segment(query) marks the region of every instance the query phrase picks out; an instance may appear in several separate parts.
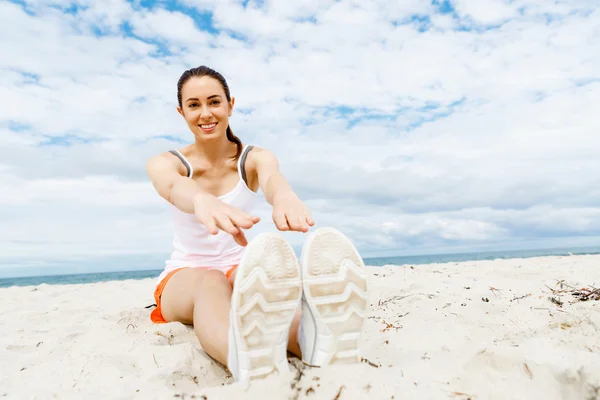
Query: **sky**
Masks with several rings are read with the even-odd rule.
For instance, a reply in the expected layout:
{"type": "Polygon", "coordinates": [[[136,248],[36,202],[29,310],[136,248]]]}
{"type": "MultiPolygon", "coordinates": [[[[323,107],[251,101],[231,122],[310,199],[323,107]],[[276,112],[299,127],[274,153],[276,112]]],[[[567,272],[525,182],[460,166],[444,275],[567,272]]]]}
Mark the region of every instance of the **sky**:
{"type": "MultiPolygon", "coordinates": [[[[224,75],[237,102],[230,125],[243,142],[270,149],[279,158],[282,172],[311,211],[317,226],[334,226],[349,236],[364,257],[598,245],[600,241],[600,6],[597,0],[408,0],[404,1],[310,0],[301,1],[199,0],[0,0],[0,276],[163,268],[171,249],[170,205],[156,194],[144,170],[149,157],[193,142],[193,137],[177,110],[176,82],[185,69],[206,64],[224,75]]],[[[256,211],[263,221],[246,233],[250,239],[264,231],[276,231],[269,206],[263,199],[256,211]]],[[[306,236],[300,233],[282,234],[299,251],[306,236]]]]}

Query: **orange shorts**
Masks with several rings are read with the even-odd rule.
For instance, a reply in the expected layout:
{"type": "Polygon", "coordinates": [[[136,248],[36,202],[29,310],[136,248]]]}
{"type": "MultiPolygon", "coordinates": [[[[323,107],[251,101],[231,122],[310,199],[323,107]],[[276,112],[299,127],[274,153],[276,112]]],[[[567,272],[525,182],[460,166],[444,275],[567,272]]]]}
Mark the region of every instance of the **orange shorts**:
{"type": "MultiPolygon", "coordinates": [[[[151,312],[150,317],[151,321],[155,323],[167,323],[162,314],[161,303],[161,299],[162,293],[169,279],[177,272],[181,270],[189,267],[183,267],[174,270],[168,273],[159,283],[156,288],[154,292],[154,297],[156,304],[156,308],[151,312]]],[[[225,275],[227,279],[229,279],[238,266],[236,264],[227,271],[225,275]]]]}

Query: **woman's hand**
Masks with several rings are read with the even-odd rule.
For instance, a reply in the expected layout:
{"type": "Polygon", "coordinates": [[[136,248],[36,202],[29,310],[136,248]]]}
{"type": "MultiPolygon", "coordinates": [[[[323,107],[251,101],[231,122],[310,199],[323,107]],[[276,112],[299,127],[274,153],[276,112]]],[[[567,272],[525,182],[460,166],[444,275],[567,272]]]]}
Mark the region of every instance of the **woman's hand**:
{"type": "Polygon", "coordinates": [[[310,226],[314,226],[314,222],[307,207],[304,204],[297,196],[294,192],[288,192],[274,196],[273,203],[273,220],[277,228],[282,231],[296,231],[307,232],[310,226]]]}
{"type": "Polygon", "coordinates": [[[245,247],[248,243],[242,229],[249,229],[259,222],[260,218],[256,216],[252,216],[237,208],[223,202],[214,195],[204,193],[195,197],[194,202],[194,213],[196,217],[208,230],[211,234],[215,235],[221,230],[232,235],[237,244],[245,247]]]}

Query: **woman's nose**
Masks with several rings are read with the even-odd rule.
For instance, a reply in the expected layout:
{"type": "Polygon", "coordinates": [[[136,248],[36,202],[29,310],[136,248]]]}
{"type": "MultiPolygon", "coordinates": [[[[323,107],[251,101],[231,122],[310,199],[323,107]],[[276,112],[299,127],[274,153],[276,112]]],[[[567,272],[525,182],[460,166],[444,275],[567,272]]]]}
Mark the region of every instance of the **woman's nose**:
{"type": "Polygon", "coordinates": [[[202,105],[200,111],[200,118],[203,119],[209,119],[212,115],[210,108],[205,105],[202,105]]]}

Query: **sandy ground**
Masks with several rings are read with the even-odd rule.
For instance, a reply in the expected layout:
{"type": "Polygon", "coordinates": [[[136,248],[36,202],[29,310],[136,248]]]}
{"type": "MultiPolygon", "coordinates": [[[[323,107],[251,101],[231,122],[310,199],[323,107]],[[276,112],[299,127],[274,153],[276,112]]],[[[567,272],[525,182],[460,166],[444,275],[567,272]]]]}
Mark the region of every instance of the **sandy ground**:
{"type": "Polygon", "coordinates": [[[579,301],[566,285],[563,293],[554,293],[551,289],[561,290],[560,281],[577,288],[600,287],[600,256],[569,256],[422,265],[369,267],[371,308],[363,340],[363,364],[311,369],[291,357],[289,375],[271,377],[248,385],[233,382],[224,369],[205,355],[190,327],[177,323],[153,325],[148,318],[150,310],[143,307],[152,303],[153,279],[59,286],[16,287],[0,289],[0,398],[20,399],[75,398],[129,399],[136,398],[222,399],[245,398],[268,399],[393,399],[408,398],[431,399],[600,399],[600,300],[579,301]]]}

